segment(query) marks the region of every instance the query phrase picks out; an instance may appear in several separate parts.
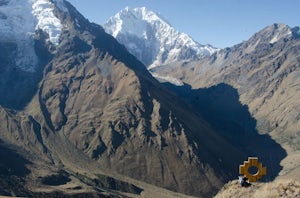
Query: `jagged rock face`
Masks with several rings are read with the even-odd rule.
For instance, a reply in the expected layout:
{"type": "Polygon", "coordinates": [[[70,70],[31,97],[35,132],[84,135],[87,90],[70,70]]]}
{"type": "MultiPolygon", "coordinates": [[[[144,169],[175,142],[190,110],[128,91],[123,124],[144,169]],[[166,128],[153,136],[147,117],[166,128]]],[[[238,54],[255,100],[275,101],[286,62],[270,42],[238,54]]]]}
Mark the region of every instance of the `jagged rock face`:
{"type": "Polygon", "coordinates": [[[210,45],[202,45],[196,42],[189,36],[176,30],[165,20],[158,14],[143,7],[133,9],[127,7],[109,19],[103,26],[107,33],[112,35],[121,43],[126,46],[127,49],[149,68],[150,68],[182,60],[197,60],[210,55],[218,50],[210,45]]]}
{"type": "Polygon", "coordinates": [[[298,136],[299,122],[299,91],[298,89],[300,81],[299,74],[300,63],[299,50],[300,45],[299,34],[299,27],[291,28],[283,24],[274,24],[257,33],[247,41],[235,46],[221,50],[210,57],[201,61],[174,65],[169,67],[159,68],[154,71],[162,75],[167,74],[177,78],[189,84],[194,88],[209,87],[221,83],[225,83],[232,86],[238,90],[240,101],[244,104],[248,105],[250,112],[257,121],[256,128],[261,134],[270,133],[274,135],[279,142],[291,144],[294,148],[299,149],[299,140],[298,136]]]}
{"type": "MultiPolygon", "coordinates": [[[[36,45],[38,56],[41,60],[41,70],[36,71],[40,76],[43,68],[43,76],[39,83],[35,82],[36,87],[34,96],[30,97],[29,103],[23,103],[24,110],[17,110],[12,113],[2,108],[0,114],[1,129],[0,139],[8,143],[26,149],[31,160],[35,159],[34,154],[41,155],[39,163],[45,163],[49,166],[54,166],[58,164],[68,170],[77,171],[75,167],[80,167],[88,172],[90,160],[96,161],[99,167],[94,169],[113,171],[139,180],[184,193],[199,196],[212,196],[222,185],[225,181],[235,176],[236,168],[239,162],[243,160],[243,154],[215,133],[207,123],[197,115],[173,93],[154,79],[142,64],[111,36],[105,33],[101,27],[90,23],[84,18],[68,3],[64,1],[65,7],[54,7],[53,14],[64,24],[58,45],[51,45],[46,34],[40,34],[42,39],[36,45]]],[[[23,89],[24,93],[28,93],[28,89],[23,89]]]]}

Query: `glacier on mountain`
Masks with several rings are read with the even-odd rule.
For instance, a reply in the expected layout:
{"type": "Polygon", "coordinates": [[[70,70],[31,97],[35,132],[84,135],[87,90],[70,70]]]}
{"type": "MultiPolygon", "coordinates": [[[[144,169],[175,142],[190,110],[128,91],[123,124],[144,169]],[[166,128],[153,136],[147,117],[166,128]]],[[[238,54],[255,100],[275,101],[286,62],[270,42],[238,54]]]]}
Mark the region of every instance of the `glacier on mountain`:
{"type": "MultiPolygon", "coordinates": [[[[0,7],[0,42],[12,42],[16,43],[17,47],[16,54],[16,66],[24,71],[33,72],[38,64],[38,59],[34,49],[34,41],[35,31],[41,29],[49,35],[49,42],[55,45],[59,45],[59,39],[63,26],[58,18],[54,14],[54,6],[52,2],[48,0],[7,0],[1,2],[0,7]]],[[[62,0],[56,0],[54,1],[58,6],[60,10],[67,10],[62,0]]]]}
{"type": "MultiPolygon", "coordinates": [[[[35,30],[40,29],[47,33],[49,36],[49,41],[53,44],[58,45],[60,36],[63,26],[58,18],[55,16],[53,6],[54,8],[53,3],[48,0],[34,0],[32,6],[32,13],[37,19],[37,23],[35,29],[35,30]]],[[[63,8],[62,3],[64,2],[56,0],[55,2],[60,2],[56,4],[61,5],[58,7],[63,8]]]]}
{"type": "Polygon", "coordinates": [[[148,67],[148,69],[161,65],[168,64],[179,60],[196,59],[210,55],[218,50],[210,45],[202,45],[196,42],[190,37],[187,34],[181,33],[176,30],[165,20],[158,14],[144,7],[138,8],[131,8],[127,7],[109,19],[103,26],[107,33],[108,33],[115,37],[120,43],[124,44],[127,49],[148,67]]]}

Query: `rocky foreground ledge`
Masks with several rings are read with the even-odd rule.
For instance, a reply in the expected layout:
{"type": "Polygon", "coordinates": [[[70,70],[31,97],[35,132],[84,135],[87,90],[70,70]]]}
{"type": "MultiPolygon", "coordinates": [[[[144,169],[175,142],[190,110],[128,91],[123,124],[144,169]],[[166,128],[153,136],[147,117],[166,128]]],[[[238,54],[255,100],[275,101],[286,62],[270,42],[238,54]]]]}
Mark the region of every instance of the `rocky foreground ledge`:
{"type": "Polygon", "coordinates": [[[282,180],[275,180],[274,182],[264,183],[257,182],[255,183],[250,183],[253,184],[249,187],[241,187],[238,182],[238,180],[230,181],[232,182],[227,183],[215,197],[216,198],[231,198],[235,197],[252,198],[267,198],[276,197],[295,198],[300,197],[300,182],[298,181],[290,180],[286,180],[280,179],[282,180]]]}

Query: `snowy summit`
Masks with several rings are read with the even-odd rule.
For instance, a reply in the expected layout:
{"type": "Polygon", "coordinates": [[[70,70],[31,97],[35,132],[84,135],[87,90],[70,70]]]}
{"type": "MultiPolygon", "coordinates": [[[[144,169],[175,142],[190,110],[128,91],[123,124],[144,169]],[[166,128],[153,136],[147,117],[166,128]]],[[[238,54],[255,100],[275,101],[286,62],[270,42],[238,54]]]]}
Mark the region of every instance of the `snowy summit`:
{"type": "Polygon", "coordinates": [[[127,49],[146,65],[148,68],[152,68],[156,66],[167,64],[177,61],[192,59],[198,59],[211,54],[215,52],[217,49],[208,45],[202,45],[196,42],[190,37],[187,34],[181,33],[176,30],[165,20],[158,14],[144,7],[138,8],[131,8],[127,7],[109,19],[103,26],[107,33],[112,35],[121,43],[125,45],[127,49]]]}
{"type": "Polygon", "coordinates": [[[34,38],[36,30],[41,30],[48,34],[49,38],[49,42],[54,45],[58,45],[60,36],[63,26],[58,18],[54,15],[54,2],[60,10],[65,11],[68,9],[64,5],[63,0],[57,0],[53,1],[47,0],[2,0],[0,3],[0,42],[16,42],[17,45],[16,62],[17,67],[26,71],[34,71],[35,67],[37,64],[37,57],[34,50],[34,38]]]}

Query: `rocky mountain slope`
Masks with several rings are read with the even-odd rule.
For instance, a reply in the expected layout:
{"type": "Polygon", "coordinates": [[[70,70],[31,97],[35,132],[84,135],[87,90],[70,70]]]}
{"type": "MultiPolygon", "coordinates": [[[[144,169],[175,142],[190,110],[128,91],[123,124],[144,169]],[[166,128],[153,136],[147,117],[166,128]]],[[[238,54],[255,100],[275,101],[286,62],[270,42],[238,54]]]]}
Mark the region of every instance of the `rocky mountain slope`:
{"type": "Polygon", "coordinates": [[[91,23],[65,0],[46,0],[24,1],[0,0],[1,12],[1,22],[9,30],[14,30],[19,22],[13,20],[21,20],[25,25],[19,27],[20,34],[13,31],[0,32],[8,38],[0,41],[1,52],[0,117],[0,149],[5,152],[0,152],[0,191],[1,195],[26,196],[76,196],[125,197],[149,195],[160,192],[162,196],[171,197],[178,196],[174,191],[190,195],[210,197],[226,182],[235,177],[237,165],[245,159],[245,155],[222,137],[199,115],[173,92],[153,78],[144,65],[98,25],[91,23]],[[25,10],[16,17],[12,11],[24,6],[25,10]],[[25,30],[31,34],[24,34],[25,30]]]}
{"type": "MultiPolygon", "coordinates": [[[[212,90],[225,84],[218,92],[211,91],[211,97],[202,97],[197,93],[190,93],[200,101],[215,100],[223,99],[224,104],[227,104],[228,95],[225,88],[227,86],[234,88],[237,92],[238,100],[247,107],[255,120],[254,125],[255,129],[260,134],[268,134],[285,148],[289,155],[284,160],[280,162],[283,168],[279,175],[287,174],[294,178],[299,177],[300,158],[299,151],[300,105],[299,101],[300,71],[300,58],[299,54],[300,40],[299,27],[291,28],[283,24],[274,24],[265,28],[246,41],[230,48],[223,49],[214,54],[210,57],[196,62],[188,62],[173,64],[167,67],[156,68],[155,72],[160,73],[160,75],[169,75],[190,85],[192,90],[196,91],[206,89],[212,90]]],[[[213,102],[211,106],[206,105],[203,111],[209,119],[216,121],[217,117],[209,118],[211,112],[223,112],[227,108],[215,109],[213,102]]],[[[227,118],[241,126],[240,131],[245,131],[242,123],[247,123],[249,119],[238,116],[231,118],[227,116],[227,118]]],[[[228,133],[227,139],[232,139],[236,143],[235,134],[228,133]]],[[[267,158],[273,159],[277,154],[273,153],[267,158]]],[[[233,127],[229,126],[227,131],[232,131],[233,127]]],[[[232,111],[229,107],[228,112],[232,111]]]]}
{"type": "Polygon", "coordinates": [[[149,68],[182,60],[197,60],[203,57],[208,56],[218,50],[210,45],[202,45],[198,43],[186,34],[177,31],[160,15],[144,7],[138,8],[131,8],[127,7],[109,19],[103,26],[106,32],[114,36],[120,43],[124,44],[127,49],[149,68]]]}

